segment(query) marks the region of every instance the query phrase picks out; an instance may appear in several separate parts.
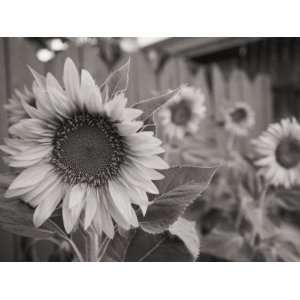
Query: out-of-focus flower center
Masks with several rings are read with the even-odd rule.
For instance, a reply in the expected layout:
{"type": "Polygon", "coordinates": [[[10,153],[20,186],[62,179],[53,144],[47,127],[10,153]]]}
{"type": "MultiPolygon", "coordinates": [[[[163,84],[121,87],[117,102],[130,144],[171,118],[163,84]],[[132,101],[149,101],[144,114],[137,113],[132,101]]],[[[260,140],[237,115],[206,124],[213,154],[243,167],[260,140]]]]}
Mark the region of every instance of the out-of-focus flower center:
{"type": "Polygon", "coordinates": [[[298,165],[300,161],[300,141],[290,137],[288,137],[284,139],[278,144],[275,154],[278,162],[281,166],[287,169],[288,169],[292,168],[298,165]]]}
{"type": "Polygon", "coordinates": [[[121,165],[124,161],[126,155],[124,139],[119,135],[117,129],[107,117],[103,116],[93,116],[87,113],[76,115],[62,123],[57,130],[54,140],[54,148],[51,162],[55,165],[56,169],[67,183],[71,184],[86,183],[95,186],[101,186],[107,183],[108,180],[117,176],[121,165]]]}
{"type": "Polygon", "coordinates": [[[188,101],[184,99],[177,103],[175,103],[170,107],[171,113],[171,121],[175,124],[180,126],[184,126],[185,125],[190,121],[192,113],[191,110],[190,106],[188,103],[188,101]]]}
{"type": "Polygon", "coordinates": [[[236,109],[232,112],[230,113],[231,119],[232,117],[233,122],[238,123],[242,123],[247,117],[247,113],[245,109],[243,108],[239,108],[237,109],[236,109]]]}
{"type": "Polygon", "coordinates": [[[31,106],[36,107],[36,99],[34,97],[30,97],[28,101],[28,104],[31,106]]]}

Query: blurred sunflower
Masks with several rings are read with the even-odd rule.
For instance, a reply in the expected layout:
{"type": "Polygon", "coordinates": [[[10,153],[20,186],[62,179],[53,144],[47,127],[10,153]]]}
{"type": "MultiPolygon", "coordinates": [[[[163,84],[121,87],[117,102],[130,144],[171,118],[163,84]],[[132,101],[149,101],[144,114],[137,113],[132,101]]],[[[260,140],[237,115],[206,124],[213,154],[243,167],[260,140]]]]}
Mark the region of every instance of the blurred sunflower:
{"type": "Polygon", "coordinates": [[[116,94],[113,99],[103,99],[99,90],[92,77],[86,70],[82,70],[81,79],[72,59],[67,59],[64,68],[63,78],[65,89],[62,88],[52,74],[48,73],[46,78],[32,70],[34,77],[33,92],[36,99],[36,109],[23,101],[22,104],[29,117],[10,127],[9,132],[16,138],[6,139],[6,145],[1,146],[2,151],[10,155],[9,166],[22,169],[8,189],[5,197],[20,197],[31,206],[36,207],[33,218],[35,226],[40,226],[50,217],[55,209],[62,203],[63,220],[66,231],[70,233],[78,223],[83,212],[83,225],[86,230],[92,225],[99,233],[103,232],[111,239],[115,233],[113,221],[126,230],[138,226],[137,215],[131,204],[137,204],[145,214],[148,204],[148,193],[157,194],[159,191],[152,181],[162,179],[162,175],[154,169],[168,169],[168,164],[157,155],[164,151],[160,146],[161,141],[153,136],[153,133],[140,131],[144,123],[135,119],[143,113],[139,110],[126,107],[127,100],[123,93],[116,94]]]}
{"type": "Polygon", "coordinates": [[[192,87],[183,86],[177,94],[165,104],[163,108],[158,112],[158,117],[161,124],[163,128],[163,131],[167,138],[171,139],[175,138],[177,139],[181,139],[188,133],[194,134],[198,129],[200,120],[205,116],[206,108],[204,104],[205,99],[204,95],[200,89],[196,89],[192,87]]]}
{"type": "Polygon", "coordinates": [[[23,92],[20,91],[16,89],[14,95],[9,99],[7,104],[3,105],[8,114],[8,119],[9,125],[15,124],[16,123],[25,118],[28,118],[29,116],[25,110],[22,104],[22,100],[23,101],[30,105],[34,107],[35,105],[35,98],[32,92],[31,92],[25,87],[23,92]]]}
{"type": "Polygon", "coordinates": [[[255,124],[255,114],[253,110],[247,103],[241,102],[236,102],[232,108],[228,109],[225,113],[225,129],[235,135],[239,136],[243,136],[247,135],[252,126],[255,124]]]}
{"type": "Polygon", "coordinates": [[[275,186],[283,185],[286,189],[298,183],[300,179],[300,124],[294,119],[284,119],[279,123],[271,124],[266,131],[262,133],[260,137],[252,142],[256,151],[260,158],[254,163],[261,168],[259,172],[263,175],[269,183],[275,186]]]}

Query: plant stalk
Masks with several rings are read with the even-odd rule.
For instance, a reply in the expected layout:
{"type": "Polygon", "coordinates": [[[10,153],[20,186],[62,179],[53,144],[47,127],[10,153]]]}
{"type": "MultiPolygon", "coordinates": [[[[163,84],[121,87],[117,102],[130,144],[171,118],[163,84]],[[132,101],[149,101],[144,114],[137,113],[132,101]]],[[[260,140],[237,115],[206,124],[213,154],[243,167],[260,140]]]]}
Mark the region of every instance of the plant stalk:
{"type": "Polygon", "coordinates": [[[87,237],[87,255],[86,260],[89,262],[96,262],[98,261],[99,245],[99,237],[97,233],[93,230],[92,230],[88,232],[87,237]]]}
{"type": "Polygon", "coordinates": [[[265,183],[262,190],[261,194],[260,194],[258,206],[259,212],[259,216],[258,220],[259,224],[258,223],[259,232],[258,232],[255,230],[254,229],[252,234],[251,241],[251,245],[254,246],[255,242],[255,238],[257,234],[263,235],[262,234],[264,223],[264,217],[266,205],[266,200],[267,192],[269,188],[269,184],[267,183],[265,183]]]}

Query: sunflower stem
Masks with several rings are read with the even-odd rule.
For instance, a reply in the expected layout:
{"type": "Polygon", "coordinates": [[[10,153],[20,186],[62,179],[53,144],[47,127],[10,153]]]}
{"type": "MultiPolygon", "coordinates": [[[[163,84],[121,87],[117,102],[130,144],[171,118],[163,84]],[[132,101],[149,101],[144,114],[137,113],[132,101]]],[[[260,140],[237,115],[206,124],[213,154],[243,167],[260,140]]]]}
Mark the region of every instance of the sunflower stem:
{"type": "Polygon", "coordinates": [[[72,239],[73,238],[69,238],[64,232],[55,222],[51,222],[52,226],[54,226],[56,228],[58,236],[67,242],[68,242],[74,252],[74,253],[77,257],[78,261],[83,262],[84,260],[84,259],[81,253],[76,245],[72,239]]]}
{"type": "Polygon", "coordinates": [[[236,229],[239,231],[243,218],[243,213],[241,205],[240,207],[239,205],[238,212],[235,225],[236,229]]]}
{"type": "Polygon", "coordinates": [[[73,250],[79,261],[79,262],[83,262],[84,261],[83,257],[80,252],[78,248],[75,243],[74,243],[72,239],[67,239],[68,244],[69,243],[73,250]]]}
{"type": "Polygon", "coordinates": [[[231,156],[231,154],[234,149],[235,139],[235,135],[231,133],[230,133],[228,137],[227,146],[227,154],[229,159],[231,156]]]}
{"type": "Polygon", "coordinates": [[[99,255],[98,257],[98,261],[102,261],[103,258],[105,254],[111,240],[109,237],[105,236],[102,241],[100,247],[99,255]]]}
{"type": "Polygon", "coordinates": [[[87,261],[90,262],[96,262],[98,261],[99,245],[99,238],[97,233],[93,230],[92,230],[88,232],[87,239],[87,261]]]}
{"type": "Polygon", "coordinates": [[[269,187],[269,184],[267,183],[266,182],[263,186],[259,199],[258,206],[259,211],[258,220],[258,226],[259,230],[258,231],[254,229],[252,235],[250,244],[253,248],[255,245],[255,239],[257,235],[257,234],[262,235],[263,231],[264,222],[264,218],[266,203],[266,198],[269,187]]]}

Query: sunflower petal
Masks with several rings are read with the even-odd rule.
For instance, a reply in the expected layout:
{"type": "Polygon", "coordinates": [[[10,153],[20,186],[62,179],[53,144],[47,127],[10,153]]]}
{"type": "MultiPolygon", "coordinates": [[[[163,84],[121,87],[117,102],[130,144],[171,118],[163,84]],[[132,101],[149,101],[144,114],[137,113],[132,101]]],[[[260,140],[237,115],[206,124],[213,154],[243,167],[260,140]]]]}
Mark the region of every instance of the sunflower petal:
{"type": "Polygon", "coordinates": [[[35,210],[33,217],[33,221],[35,226],[38,227],[42,225],[51,215],[54,211],[61,200],[62,198],[63,192],[63,188],[58,185],[54,185],[49,189],[41,196],[43,200],[42,201],[35,210]]]}
{"type": "Polygon", "coordinates": [[[40,182],[44,177],[48,175],[48,174],[53,168],[53,166],[49,164],[45,164],[43,163],[38,165],[30,167],[22,171],[11,184],[8,189],[9,190],[17,189],[35,185],[36,184],[40,182]]]}
{"type": "Polygon", "coordinates": [[[96,213],[97,207],[98,198],[94,189],[88,189],[86,195],[85,204],[85,210],[84,225],[84,229],[87,230],[91,223],[96,213]]]}
{"type": "Polygon", "coordinates": [[[74,186],[73,186],[71,190],[70,196],[69,207],[70,209],[75,206],[76,206],[82,202],[84,202],[84,200],[86,193],[86,187],[82,185],[78,184],[74,186]]]}
{"type": "Polygon", "coordinates": [[[78,101],[79,95],[80,83],[79,74],[77,69],[73,61],[69,58],[67,58],[64,66],[64,70],[63,79],[66,91],[69,97],[75,101],[78,101]]]}

